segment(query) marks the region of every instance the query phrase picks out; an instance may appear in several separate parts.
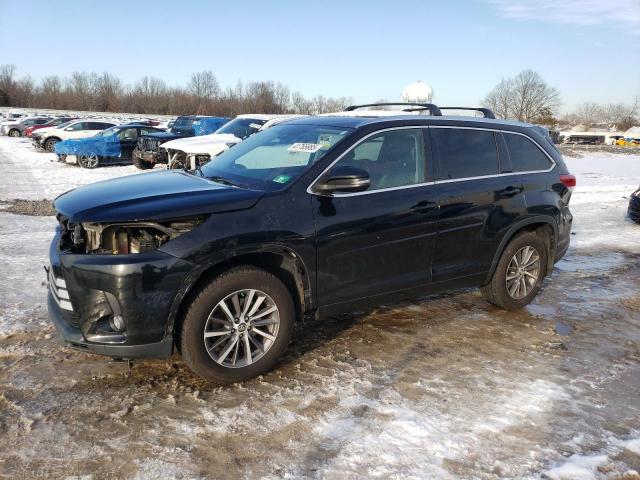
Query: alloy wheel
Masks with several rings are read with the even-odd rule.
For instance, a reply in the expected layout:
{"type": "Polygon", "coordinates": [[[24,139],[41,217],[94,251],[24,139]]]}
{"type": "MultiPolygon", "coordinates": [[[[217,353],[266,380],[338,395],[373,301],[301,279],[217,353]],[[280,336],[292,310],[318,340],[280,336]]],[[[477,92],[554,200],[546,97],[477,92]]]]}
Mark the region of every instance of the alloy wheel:
{"type": "Polygon", "coordinates": [[[537,283],[540,276],[541,269],[539,252],[533,247],[528,245],[519,249],[512,258],[507,268],[506,277],[506,287],[510,296],[515,299],[521,299],[527,296],[533,289],[537,283]]]}
{"type": "Polygon", "coordinates": [[[98,162],[99,162],[97,155],[93,154],[88,154],[90,155],[84,155],[80,157],[80,163],[82,167],[90,169],[95,168],[98,166],[98,162]]]}
{"type": "Polygon", "coordinates": [[[243,289],[232,293],[224,298],[213,308],[208,317],[205,325],[203,337],[207,353],[217,364],[229,368],[241,368],[251,365],[264,356],[274,343],[278,334],[280,319],[279,309],[273,299],[264,292],[254,289],[243,289]]]}

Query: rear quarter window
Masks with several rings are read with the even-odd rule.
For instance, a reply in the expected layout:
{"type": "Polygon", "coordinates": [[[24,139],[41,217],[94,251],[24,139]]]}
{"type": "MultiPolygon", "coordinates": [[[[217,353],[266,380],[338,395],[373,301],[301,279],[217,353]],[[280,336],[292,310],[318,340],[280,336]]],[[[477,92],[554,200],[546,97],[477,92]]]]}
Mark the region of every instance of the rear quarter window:
{"type": "Polygon", "coordinates": [[[432,145],[438,159],[438,166],[435,180],[448,180],[493,175],[499,173],[498,153],[494,133],[490,131],[469,129],[443,128],[430,128],[432,145]]]}
{"type": "Polygon", "coordinates": [[[522,135],[504,132],[504,136],[508,149],[512,167],[514,172],[524,172],[531,171],[548,170],[552,165],[549,159],[543,151],[530,139],[522,135]]]}

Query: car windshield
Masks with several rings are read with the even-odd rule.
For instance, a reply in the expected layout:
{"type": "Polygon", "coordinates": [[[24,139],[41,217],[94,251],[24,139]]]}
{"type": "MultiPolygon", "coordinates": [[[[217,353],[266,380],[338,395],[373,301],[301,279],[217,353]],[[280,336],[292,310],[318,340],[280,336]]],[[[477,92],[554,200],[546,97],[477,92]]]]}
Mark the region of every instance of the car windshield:
{"type": "Polygon", "coordinates": [[[351,133],[352,129],[327,126],[286,124],[277,126],[258,133],[223,153],[201,169],[205,177],[214,179],[219,178],[241,186],[263,190],[279,190],[288,185],[322,157],[333,147],[351,133]]]}
{"type": "Polygon", "coordinates": [[[189,133],[193,133],[193,124],[196,119],[193,117],[178,117],[175,121],[170,130],[175,133],[182,133],[186,132],[189,133]]]}
{"type": "Polygon", "coordinates": [[[214,132],[216,134],[231,134],[243,140],[257,132],[266,122],[266,120],[262,120],[247,118],[236,118],[223,126],[214,132]]]}

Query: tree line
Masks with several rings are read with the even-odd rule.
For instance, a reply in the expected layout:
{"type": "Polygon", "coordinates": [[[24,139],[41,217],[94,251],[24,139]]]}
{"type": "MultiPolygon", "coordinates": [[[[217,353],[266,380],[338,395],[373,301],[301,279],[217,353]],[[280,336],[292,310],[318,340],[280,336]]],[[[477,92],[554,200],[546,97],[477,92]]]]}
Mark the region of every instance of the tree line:
{"type": "Polygon", "coordinates": [[[64,78],[57,75],[49,75],[37,82],[29,76],[17,78],[15,64],[0,65],[0,106],[49,109],[171,115],[190,114],[230,116],[246,113],[260,113],[281,114],[285,113],[316,114],[343,110],[352,100],[346,97],[334,98],[319,96],[308,98],[284,85],[270,81],[238,82],[235,86],[222,88],[212,71],[203,71],[192,74],[186,86],[169,86],[160,78],[145,76],[132,85],[126,85],[117,77],[109,73],[75,72],[64,78]]]}
{"type": "Polygon", "coordinates": [[[514,77],[503,79],[492,89],[482,101],[483,106],[490,107],[499,118],[509,119],[552,126],[562,123],[575,125],[581,124],[587,127],[604,124],[614,126],[619,130],[623,131],[640,123],[638,116],[640,109],[640,102],[638,98],[629,104],[615,103],[604,105],[588,102],[581,104],[572,112],[562,115],[558,115],[558,110],[561,104],[559,92],[547,83],[537,72],[530,70],[523,70],[514,77]]]}

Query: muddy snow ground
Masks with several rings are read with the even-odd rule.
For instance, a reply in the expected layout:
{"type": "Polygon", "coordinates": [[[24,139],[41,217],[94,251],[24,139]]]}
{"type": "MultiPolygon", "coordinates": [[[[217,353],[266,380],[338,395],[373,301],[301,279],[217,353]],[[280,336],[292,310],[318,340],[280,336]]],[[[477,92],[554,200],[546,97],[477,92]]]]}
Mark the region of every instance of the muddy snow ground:
{"type": "MultiPolygon", "coordinates": [[[[625,155],[586,149],[566,161],[579,180],[571,202],[575,220],[572,248],[558,265],[533,304],[519,313],[504,312],[487,304],[474,289],[420,299],[412,303],[306,325],[277,371],[241,385],[221,386],[204,383],[190,373],[178,356],[165,361],[138,362],[129,373],[126,365],[69,350],[59,344],[46,315],[43,267],[55,221],[53,217],[0,213],[0,476],[15,478],[465,478],[639,479],[640,463],[640,228],[624,217],[629,194],[640,184],[640,154],[625,155]]],[[[51,199],[73,186],[135,172],[134,167],[111,167],[90,171],[53,162],[53,155],[34,151],[27,140],[0,138],[0,208],[15,205],[7,201],[51,199]]]]}

